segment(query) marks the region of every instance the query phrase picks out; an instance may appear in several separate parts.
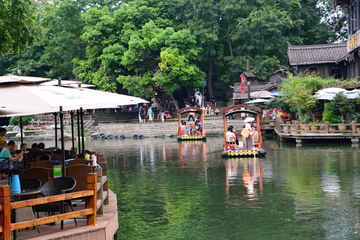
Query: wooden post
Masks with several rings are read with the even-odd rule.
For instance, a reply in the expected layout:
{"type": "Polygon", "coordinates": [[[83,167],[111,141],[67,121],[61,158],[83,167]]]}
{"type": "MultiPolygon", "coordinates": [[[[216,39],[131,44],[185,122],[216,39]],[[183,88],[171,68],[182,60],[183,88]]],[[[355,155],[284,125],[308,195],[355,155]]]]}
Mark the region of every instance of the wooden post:
{"type": "Polygon", "coordinates": [[[287,121],[287,127],[286,125],[287,129],[287,133],[291,133],[290,121],[287,121]]]}
{"type": "Polygon", "coordinates": [[[2,226],[3,230],[3,231],[0,235],[0,239],[3,240],[10,240],[11,238],[11,218],[10,199],[10,186],[1,186],[0,189],[0,204],[2,207],[2,211],[0,217],[0,226],[2,226]]]}
{"type": "Polygon", "coordinates": [[[97,174],[95,173],[89,173],[87,176],[87,189],[90,190],[94,190],[94,195],[88,199],[87,204],[86,202],[87,208],[91,208],[94,210],[93,213],[93,214],[87,216],[87,226],[95,226],[97,221],[97,174]]]}
{"type": "Polygon", "coordinates": [[[299,126],[300,122],[298,121],[297,120],[295,124],[296,126],[296,134],[299,134],[300,132],[300,124],[299,126]]]}
{"type": "MultiPolygon", "coordinates": [[[[103,186],[103,191],[106,191],[107,193],[107,198],[105,199],[104,200],[103,204],[106,205],[110,204],[109,203],[109,199],[108,184],[108,179],[107,179],[103,186]]],[[[102,175],[107,177],[108,166],[107,162],[102,162],[101,165],[102,171],[102,175]]]]}
{"type": "Polygon", "coordinates": [[[357,130],[356,129],[356,124],[357,122],[356,121],[352,121],[352,134],[356,134],[357,130]]]}
{"type": "Polygon", "coordinates": [[[98,215],[103,215],[103,209],[104,205],[103,192],[102,175],[102,168],[95,168],[94,171],[97,175],[97,182],[100,183],[100,188],[98,192],[98,196],[97,196],[101,201],[101,206],[100,206],[98,211],[97,212],[98,215]]]}
{"type": "Polygon", "coordinates": [[[325,133],[328,134],[329,132],[329,121],[325,121],[325,133]]]}

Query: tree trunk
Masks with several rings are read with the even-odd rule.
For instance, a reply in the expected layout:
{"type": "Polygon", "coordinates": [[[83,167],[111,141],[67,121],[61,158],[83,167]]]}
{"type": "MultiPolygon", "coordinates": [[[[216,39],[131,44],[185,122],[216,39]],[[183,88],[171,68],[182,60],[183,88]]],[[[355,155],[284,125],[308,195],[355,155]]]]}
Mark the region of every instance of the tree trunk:
{"type": "Polygon", "coordinates": [[[213,69],[212,62],[212,57],[209,52],[208,58],[209,60],[209,67],[207,79],[208,92],[209,98],[213,96],[214,96],[212,85],[212,74],[213,70],[212,67],[213,69]]]}
{"type": "MultiPolygon", "coordinates": [[[[160,99],[156,96],[155,95],[155,99],[157,103],[159,108],[161,107],[163,108],[163,106],[160,101],[160,99]]],[[[160,110],[161,109],[159,109],[159,110],[160,110]]]]}
{"type": "Polygon", "coordinates": [[[229,31],[227,31],[227,35],[229,47],[230,52],[233,62],[234,60],[234,59],[232,47],[230,38],[229,31]]]}
{"type": "Polygon", "coordinates": [[[176,98],[174,98],[172,93],[169,93],[170,96],[175,107],[176,111],[179,111],[179,108],[177,103],[175,99],[176,98]]]}

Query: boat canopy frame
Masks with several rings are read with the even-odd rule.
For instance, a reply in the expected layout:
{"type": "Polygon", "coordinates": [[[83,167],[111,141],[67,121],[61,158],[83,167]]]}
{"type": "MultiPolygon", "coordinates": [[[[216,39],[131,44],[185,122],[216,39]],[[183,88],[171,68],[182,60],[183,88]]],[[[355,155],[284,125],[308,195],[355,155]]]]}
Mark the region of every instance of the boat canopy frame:
{"type": "Polygon", "coordinates": [[[186,113],[194,112],[200,114],[200,121],[202,128],[202,132],[204,132],[204,113],[202,109],[197,107],[187,107],[178,110],[178,125],[177,136],[180,136],[181,128],[181,114],[186,113]]]}
{"type": "Polygon", "coordinates": [[[254,106],[246,105],[235,105],[233,106],[232,106],[223,110],[222,112],[223,118],[224,133],[224,137],[225,147],[226,145],[226,134],[227,130],[226,125],[226,117],[227,117],[234,114],[241,113],[248,113],[256,115],[257,130],[259,133],[259,149],[262,149],[262,144],[261,127],[260,118],[262,110],[259,108],[254,106]],[[231,111],[231,110],[235,110],[236,111],[231,111]],[[250,110],[247,109],[252,109],[250,110]]]}

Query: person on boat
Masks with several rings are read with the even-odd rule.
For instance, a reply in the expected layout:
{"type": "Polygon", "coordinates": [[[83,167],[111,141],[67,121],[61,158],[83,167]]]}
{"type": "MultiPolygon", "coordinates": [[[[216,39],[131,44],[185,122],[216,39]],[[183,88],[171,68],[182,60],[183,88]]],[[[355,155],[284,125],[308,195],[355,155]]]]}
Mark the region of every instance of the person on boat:
{"type": "Polygon", "coordinates": [[[236,138],[236,137],[235,133],[232,132],[232,128],[230,127],[227,128],[226,137],[226,142],[229,147],[230,145],[230,149],[237,149],[236,138]]]}
{"type": "Polygon", "coordinates": [[[258,144],[259,142],[259,134],[255,127],[256,126],[252,126],[252,134],[253,132],[252,136],[252,140],[253,144],[258,144]]]}
{"type": "Polygon", "coordinates": [[[233,126],[231,125],[228,127],[232,130],[230,131],[233,132],[235,136],[236,140],[236,145],[239,146],[239,141],[238,141],[236,133],[233,126]]]}
{"type": "Polygon", "coordinates": [[[182,124],[181,128],[182,128],[184,134],[187,134],[185,135],[190,136],[190,130],[186,128],[186,121],[183,121],[182,124]]]}
{"type": "Polygon", "coordinates": [[[202,126],[199,120],[196,120],[195,123],[195,127],[196,128],[192,129],[192,135],[196,135],[196,133],[201,131],[202,126]]]}
{"type": "Polygon", "coordinates": [[[243,126],[243,128],[241,132],[242,140],[243,148],[246,149],[246,137],[242,134],[245,128],[245,126],[243,126]]]}
{"type": "Polygon", "coordinates": [[[253,149],[252,148],[252,137],[253,133],[252,132],[251,125],[248,123],[245,124],[245,129],[249,132],[246,137],[246,135],[245,134],[246,140],[246,148],[249,150],[253,149]]]}

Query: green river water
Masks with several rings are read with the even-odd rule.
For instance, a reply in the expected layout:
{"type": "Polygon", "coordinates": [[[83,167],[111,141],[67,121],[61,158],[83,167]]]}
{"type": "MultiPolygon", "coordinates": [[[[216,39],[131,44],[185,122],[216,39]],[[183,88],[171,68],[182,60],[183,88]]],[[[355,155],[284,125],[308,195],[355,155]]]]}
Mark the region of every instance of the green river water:
{"type": "Polygon", "coordinates": [[[264,147],[267,151],[266,158],[250,158],[223,159],[220,154],[223,149],[223,137],[208,138],[206,143],[198,142],[178,143],[175,139],[167,138],[135,140],[131,139],[121,140],[94,140],[87,142],[87,148],[106,155],[109,166],[108,172],[110,189],[117,194],[119,222],[118,239],[359,239],[360,217],[359,213],[360,199],[360,183],[359,164],[360,150],[347,144],[311,143],[298,147],[294,144],[279,144],[271,136],[265,136],[264,147]]]}

